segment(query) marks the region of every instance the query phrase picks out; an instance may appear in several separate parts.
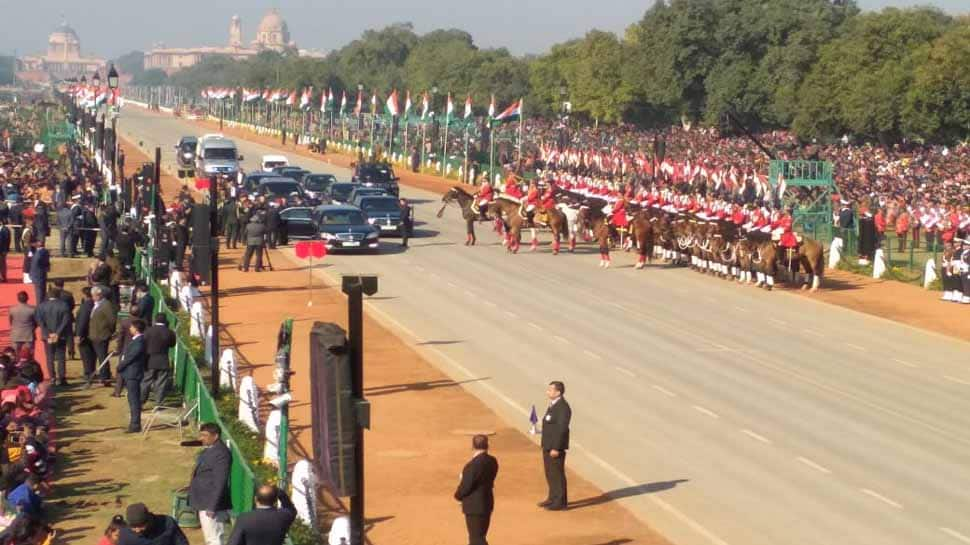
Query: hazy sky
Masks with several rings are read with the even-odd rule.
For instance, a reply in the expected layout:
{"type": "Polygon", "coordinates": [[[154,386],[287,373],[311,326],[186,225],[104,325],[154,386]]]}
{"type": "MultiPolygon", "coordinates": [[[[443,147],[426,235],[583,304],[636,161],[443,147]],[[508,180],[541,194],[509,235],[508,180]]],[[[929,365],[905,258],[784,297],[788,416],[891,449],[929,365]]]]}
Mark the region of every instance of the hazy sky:
{"type": "MultiPolygon", "coordinates": [[[[244,41],[252,40],[259,20],[269,7],[278,7],[288,24],[292,37],[300,47],[330,50],[341,46],[359,36],[363,30],[380,27],[396,22],[411,21],[419,33],[438,28],[460,28],[470,32],[480,47],[506,47],[516,54],[545,52],[551,44],[582,35],[589,29],[597,28],[619,32],[642,16],[654,0],[329,0],[325,2],[306,0],[97,0],[86,2],[71,0],[0,0],[0,52],[23,54],[43,52],[46,48],[47,35],[60,23],[62,14],[80,35],[83,53],[111,58],[135,49],[146,50],[159,41],[171,47],[226,44],[230,17],[237,13],[242,19],[244,41]]],[[[889,5],[902,6],[930,3],[953,13],[970,11],[967,0],[859,0],[864,9],[876,9],[889,5]]]]}

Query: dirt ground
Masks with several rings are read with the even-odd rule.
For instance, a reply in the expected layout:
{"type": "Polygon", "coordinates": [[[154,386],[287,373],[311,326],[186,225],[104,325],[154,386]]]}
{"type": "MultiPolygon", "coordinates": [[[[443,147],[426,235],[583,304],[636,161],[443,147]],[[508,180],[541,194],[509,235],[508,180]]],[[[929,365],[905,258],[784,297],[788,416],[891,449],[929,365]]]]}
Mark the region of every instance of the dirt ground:
{"type": "MultiPolygon", "coordinates": [[[[180,438],[174,428],[159,429],[150,433],[147,438],[122,433],[127,426],[128,408],[125,398],[111,398],[112,389],[98,385],[87,390],[81,381],[82,369],[80,360],[69,360],[67,366],[69,387],[57,390],[55,404],[57,423],[52,435],[57,448],[55,475],[51,494],[44,498],[50,521],[58,533],[54,543],[94,543],[99,539],[114,514],[122,514],[129,503],[144,502],[154,513],[170,513],[172,492],[188,483],[198,449],[179,447],[180,438]]],[[[54,257],[50,280],[65,279],[65,288],[79,298],[90,259],[63,259],[54,257]]],[[[185,529],[190,542],[201,542],[200,530],[185,529]]],[[[6,324],[5,306],[0,319],[6,324]]],[[[32,294],[30,285],[22,288],[32,294]]]]}
{"type": "MultiPolygon", "coordinates": [[[[916,286],[893,281],[877,280],[838,270],[827,270],[822,289],[814,294],[798,291],[800,295],[847,308],[964,340],[970,341],[970,320],[965,319],[966,307],[940,301],[940,292],[924,290],[916,286]]],[[[295,146],[290,139],[286,146],[282,146],[279,138],[258,135],[245,129],[235,129],[226,127],[223,132],[244,139],[275,147],[292,156],[302,156],[321,159],[341,167],[348,167],[355,158],[337,153],[329,153],[323,156],[312,152],[304,146],[295,146]]],[[[442,194],[457,183],[437,177],[398,169],[396,173],[400,176],[402,184],[442,194]]],[[[218,129],[218,122],[196,121],[208,129],[218,129]]]]}
{"type": "MultiPolygon", "coordinates": [[[[365,434],[365,451],[368,539],[373,544],[446,545],[467,539],[459,505],[452,497],[461,468],[471,455],[470,435],[479,431],[493,433],[490,446],[502,465],[496,489],[498,506],[489,535],[493,543],[531,545],[667,544],[666,540],[593,485],[570,473],[570,496],[585,507],[566,512],[545,512],[534,505],[546,495],[539,450],[519,429],[511,428],[475,397],[423,359],[401,339],[365,315],[365,394],[372,403],[372,429],[365,434]]],[[[293,370],[294,401],[290,407],[293,455],[312,459],[309,369],[309,334],[314,321],[335,322],[346,328],[347,313],[346,300],[339,288],[316,281],[312,307],[307,307],[307,266],[290,258],[286,249],[271,251],[275,272],[243,273],[236,269],[243,250],[220,250],[221,344],[236,349],[241,374],[252,374],[260,387],[271,383],[277,331],[283,318],[294,318],[293,370]]],[[[163,175],[163,193],[171,195],[183,183],[173,176],[163,175]]],[[[125,141],[125,152],[132,165],[149,159],[125,141]]]]}

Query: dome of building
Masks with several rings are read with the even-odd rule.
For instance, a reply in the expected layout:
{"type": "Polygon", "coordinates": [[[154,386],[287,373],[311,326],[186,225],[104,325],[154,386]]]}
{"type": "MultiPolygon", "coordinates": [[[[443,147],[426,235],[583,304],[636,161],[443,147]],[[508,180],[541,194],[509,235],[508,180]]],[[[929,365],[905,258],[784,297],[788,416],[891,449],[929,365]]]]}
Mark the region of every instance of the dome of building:
{"type": "Polygon", "coordinates": [[[71,59],[80,57],[80,41],[78,36],[74,29],[65,22],[60,25],[49,35],[48,46],[48,56],[60,59],[71,59]]]}
{"type": "Polygon", "coordinates": [[[288,33],[287,24],[279,14],[277,9],[273,8],[263,17],[258,26],[257,32],[262,33],[288,33]]]}

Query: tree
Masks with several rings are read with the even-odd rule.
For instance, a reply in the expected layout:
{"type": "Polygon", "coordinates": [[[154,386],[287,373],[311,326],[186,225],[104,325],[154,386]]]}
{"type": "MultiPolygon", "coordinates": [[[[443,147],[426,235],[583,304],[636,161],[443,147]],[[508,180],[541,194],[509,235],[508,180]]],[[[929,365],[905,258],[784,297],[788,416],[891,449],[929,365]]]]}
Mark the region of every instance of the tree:
{"type": "Polygon", "coordinates": [[[903,101],[902,122],[904,134],[938,142],[949,142],[970,138],[970,19],[965,18],[933,42],[914,52],[909,64],[915,67],[912,83],[903,101]]]}
{"type": "Polygon", "coordinates": [[[134,78],[138,78],[145,71],[144,66],[144,52],[135,50],[123,55],[113,61],[118,72],[122,75],[130,75],[134,78]]]}

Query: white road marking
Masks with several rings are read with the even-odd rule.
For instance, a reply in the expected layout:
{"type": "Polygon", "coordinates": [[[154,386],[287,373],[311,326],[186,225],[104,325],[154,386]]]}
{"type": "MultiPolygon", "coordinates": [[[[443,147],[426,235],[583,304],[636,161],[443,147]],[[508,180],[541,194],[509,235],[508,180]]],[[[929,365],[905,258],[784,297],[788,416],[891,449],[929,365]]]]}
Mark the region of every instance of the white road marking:
{"type": "Polygon", "coordinates": [[[636,374],[628,369],[618,366],[614,366],[614,369],[635,379],[636,375],[636,374]]]}
{"type": "Polygon", "coordinates": [[[915,364],[896,358],[893,358],[893,361],[902,365],[913,368],[918,368],[919,366],[915,364]]]}
{"type": "Polygon", "coordinates": [[[475,293],[469,290],[465,290],[464,293],[469,297],[473,299],[477,299],[478,297],[475,293]]]}
{"type": "Polygon", "coordinates": [[[624,306],[618,303],[612,302],[611,301],[610,305],[621,310],[626,310],[624,306]]]}
{"type": "Polygon", "coordinates": [[[964,543],[970,544],[970,537],[968,537],[955,530],[945,527],[938,528],[943,532],[952,537],[964,543]]]}
{"type": "Polygon", "coordinates": [[[772,444],[772,441],[748,429],[742,429],[741,432],[746,435],[764,443],[768,444],[772,444]]]}
{"type": "Polygon", "coordinates": [[[510,311],[505,311],[505,315],[510,318],[513,319],[517,319],[518,317],[518,315],[510,311]]]}
{"type": "Polygon", "coordinates": [[[796,460],[814,469],[823,473],[830,474],[831,472],[830,470],[811,460],[803,457],[797,457],[796,460]]]}
{"type": "Polygon", "coordinates": [[[720,417],[718,414],[704,407],[697,405],[693,405],[693,408],[701,413],[716,419],[720,417]]]}
{"type": "Polygon", "coordinates": [[[588,350],[584,350],[583,353],[588,357],[591,359],[598,360],[602,360],[602,358],[597,354],[588,350]]]}
{"type": "Polygon", "coordinates": [[[457,286],[455,283],[448,281],[450,282],[447,282],[448,287],[455,288],[457,288],[457,286]]]}
{"type": "Polygon", "coordinates": [[[429,273],[429,277],[433,279],[437,279],[440,278],[438,274],[431,272],[433,273],[429,273]]]}
{"type": "Polygon", "coordinates": [[[490,308],[496,308],[497,306],[495,303],[487,300],[486,300],[482,303],[486,306],[490,308]]]}
{"type": "Polygon", "coordinates": [[[740,312],[747,313],[748,311],[748,310],[744,308],[739,306],[735,306],[734,309],[740,312]]]}
{"type": "Polygon", "coordinates": [[[802,329],[803,333],[810,335],[822,337],[824,336],[823,334],[814,330],[808,329],[802,329]]]}
{"type": "Polygon", "coordinates": [[[704,298],[710,303],[717,303],[717,299],[713,297],[708,296],[704,298]]]}
{"type": "Polygon", "coordinates": [[[782,326],[787,326],[787,322],[774,318],[769,318],[769,321],[777,325],[782,326]]]}
{"type": "Polygon", "coordinates": [[[943,378],[952,382],[958,383],[964,385],[970,385],[970,381],[968,381],[950,376],[948,375],[944,375],[943,378]]]}
{"type": "Polygon", "coordinates": [[[563,337],[559,336],[553,336],[552,338],[558,342],[562,343],[563,344],[571,344],[571,342],[567,339],[563,337]]]}
{"type": "Polygon", "coordinates": [[[867,350],[863,347],[855,344],[848,343],[845,343],[846,346],[853,349],[860,351],[864,351],[867,350]]]}
{"type": "Polygon", "coordinates": [[[543,329],[542,327],[537,324],[536,324],[533,322],[529,322],[528,325],[533,328],[537,330],[542,331],[543,329]]]}
{"type": "Polygon", "coordinates": [[[418,271],[424,271],[425,269],[425,268],[419,265],[415,265],[414,268],[418,271]]]}
{"type": "Polygon", "coordinates": [[[661,386],[655,384],[651,386],[653,387],[653,388],[670,397],[676,397],[677,394],[669,390],[668,390],[661,386]]]}
{"type": "Polygon", "coordinates": [[[868,495],[898,509],[903,509],[902,505],[874,491],[865,488],[861,488],[860,491],[867,495],[868,495]]]}

